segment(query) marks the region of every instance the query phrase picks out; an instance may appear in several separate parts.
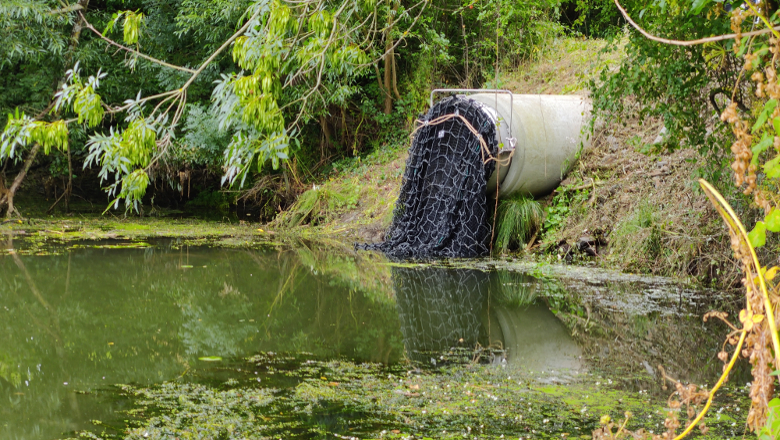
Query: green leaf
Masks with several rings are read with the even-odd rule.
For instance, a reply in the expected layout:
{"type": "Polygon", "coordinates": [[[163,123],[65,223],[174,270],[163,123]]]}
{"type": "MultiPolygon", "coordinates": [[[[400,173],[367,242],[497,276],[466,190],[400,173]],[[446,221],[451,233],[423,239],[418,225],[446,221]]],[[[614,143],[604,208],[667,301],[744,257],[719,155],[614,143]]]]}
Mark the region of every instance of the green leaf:
{"type": "Polygon", "coordinates": [[[140,33],[141,24],[145,16],[137,11],[125,11],[124,32],[123,37],[126,44],[132,45],[137,43],[140,33]]]}
{"type": "Polygon", "coordinates": [[[761,113],[752,128],[752,132],[754,133],[763,126],[769,116],[774,110],[777,105],[777,99],[769,99],[766,103],[761,113]]]}
{"type": "Polygon", "coordinates": [[[764,170],[767,177],[772,178],[780,178],[780,154],[778,156],[764,164],[764,170]]]}
{"type": "Polygon", "coordinates": [[[772,123],[773,126],[777,135],[780,135],[780,116],[778,117],[773,118],[772,123]]]}
{"type": "Polygon", "coordinates": [[[694,15],[699,14],[704,7],[713,0],[695,0],[691,8],[690,13],[694,15]]]}
{"type": "Polygon", "coordinates": [[[103,32],[102,35],[105,36],[112,30],[116,23],[123,14],[124,12],[115,13],[112,16],[112,18],[108,23],[103,32]]]}
{"type": "Polygon", "coordinates": [[[764,222],[759,221],[754,228],[748,235],[750,243],[754,248],[758,248],[765,245],[766,241],[766,227],[764,222]]]}
{"type": "Polygon", "coordinates": [[[221,361],[222,359],[222,357],[218,356],[207,356],[203,357],[199,357],[198,360],[209,362],[221,361]]]}
{"type": "Polygon", "coordinates": [[[769,214],[765,218],[765,224],[767,229],[772,232],[780,232],[780,210],[776,209],[772,209],[769,214]]]}
{"type": "Polygon", "coordinates": [[[773,145],[774,140],[773,136],[771,136],[765,133],[762,139],[759,143],[752,147],[753,157],[751,161],[752,164],[757,165],[760,154],[767,150],[769,146],[773,145]]]}

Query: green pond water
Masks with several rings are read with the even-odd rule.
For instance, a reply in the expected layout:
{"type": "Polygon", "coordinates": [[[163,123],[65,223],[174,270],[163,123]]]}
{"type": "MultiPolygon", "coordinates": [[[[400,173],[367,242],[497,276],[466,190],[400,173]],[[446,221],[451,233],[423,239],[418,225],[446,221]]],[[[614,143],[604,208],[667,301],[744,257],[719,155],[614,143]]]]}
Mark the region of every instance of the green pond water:
{"type": "MultiPolygon", "coordinates": [[[[661,430],[669,391],[663,390],[657,365],[676,378],[710,385],[722,369],[716,357],[726,330],[722,324],[701,322],[700,316],[708,310],[735,307],[725,295],[687,289],[663,279],[625,276],[591,270],[556,267],[552,276],[509,262],[450,263],[433,266],[392,264],[377,254],[308,245],[238,249],[191,247],[175,242],[149,243],[145,246],[106,242],[52,247],[49,255],[30,256],[6,251],[0,258],[0,439],[121,438],[587,438],[605,412],[618,419],[626,409],[637,414],[631,426],[661,430]]],[[[747,375],[738,373],[709,420],[717,439],[742,434],[746,404],[744,388],[747,375]]]]}

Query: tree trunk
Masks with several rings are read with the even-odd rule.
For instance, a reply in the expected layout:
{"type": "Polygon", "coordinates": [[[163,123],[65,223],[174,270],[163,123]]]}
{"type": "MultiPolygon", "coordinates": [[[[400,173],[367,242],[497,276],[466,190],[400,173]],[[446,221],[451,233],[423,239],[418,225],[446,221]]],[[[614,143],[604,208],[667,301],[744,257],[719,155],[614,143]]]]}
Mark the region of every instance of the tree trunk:
{"type": "Polygon", "coordinates": [[[10,218],[15,211],[21,218],[21,214],[14,208],[13,199],[16,193],[30,168],[40,149],[40,144],[35,143],[28,156],[21,171],[18,173],[11,186],[7,191],[5,195],[5,199],[0,199],[0,206],[4,200],[7,205],[6,219],[10,218]]]}
{"type": "MultiPolygon", "coordinates": [[[[385,41],[384,72],[384,90],[386,91],[384,105],[384,113],[389,115],[392,111],[393,107],[393,98],[390,92],[395,89],[394,70],[395,57],[393,48],[394,44],[392,33],[394,21],[394,14],[389,14],[388,17],[388,24],[385,41]]],[[[393,8],[393,13],[397,12],[398,4],[396,3],[393,8]]]]}
{"type": "Polygon", "coordinates": [[[386,92],[384,103],[384,114],[391,114],[393,103],[393,98],[389,91],[392,89],[392,61],[394,57],[393,51],[391,48],[393,43],[388,30],[388,36],[386,40],[386,50],[390,50],[385,54],[384,63],[384,83],[383,87],[386,92]]]}
{"type": "Polygon", "coordinates": [[[400,100],[401,98],[397,88],[397,64],[395,59],[394,52],[393,53],[393,57],[391,67],[392,65],[392,83],[393,91],[396,97],[396,99],[400,100]]]}
{"type": "Polygon", "coordinates": [[[68,145],[67,155],[68,161],[68,181],[66,189],[65,204],[65,209],[66,213],[70,213],[69,207],[69,203],[72,191],[72,176],[73,178],[72,163],[70,145],[68,145]]]}
{"type": "Polygon", "coordinates": [[[381,72],[380,74],[379,68],[377,64],[374,64],[375,71],[378,84],[378,87],[380,91],[385,97],[386,99],[389,94],[389,93],[384,87],[383,76],[381,72]]]}
{"type": "Polygon", "coordinates": [[[468,42],[465,30],[465,26],[462,13],[460,15],[462,34],[464,41],[464,52],[463,50],[465,65],[465,88],[471,88],[470,74],[469,69],[469,51],[468,42]]]}
{"type": "Polygon", "coordinates": [[[325,151],[327,148],[328,150],[333,146],[332,139],[332,135],[328,123],[326,116],[320,116],[320,123],[321,127],[324,137],[323,141],[321,145],[321,160],[324,160],[326,156],[325,151]]]}

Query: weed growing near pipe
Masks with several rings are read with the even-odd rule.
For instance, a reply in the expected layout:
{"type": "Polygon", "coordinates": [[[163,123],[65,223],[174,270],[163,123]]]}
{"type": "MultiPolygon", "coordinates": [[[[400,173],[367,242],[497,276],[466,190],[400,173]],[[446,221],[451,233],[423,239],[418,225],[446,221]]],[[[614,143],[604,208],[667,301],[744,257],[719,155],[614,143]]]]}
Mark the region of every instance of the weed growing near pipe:
{"type": "Polygon", "coordinates": [[[496,229],[495,248],[504,253],[511,247],[522,247],[536,235],[542,225],[543,212],[540,204],[533,199],[526,196],[519,196],[512,198],[499,201],[496,229]]]}

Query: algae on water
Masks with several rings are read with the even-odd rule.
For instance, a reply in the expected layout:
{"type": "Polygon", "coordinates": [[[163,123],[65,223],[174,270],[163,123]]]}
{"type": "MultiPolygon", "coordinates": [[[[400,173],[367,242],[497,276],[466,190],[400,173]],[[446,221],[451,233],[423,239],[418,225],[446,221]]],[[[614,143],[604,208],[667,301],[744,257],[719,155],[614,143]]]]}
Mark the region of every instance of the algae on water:
{"type": "MultiPolygon", "coordinates": [[[[663,400],[644,392],[621,391],[608,379],[593,375],[568,383],[542,383],[538,378],[507,367],[479,364],[456,365],[433,370],[409,363],[390,367],[372,363],[357,363],[345,360],[318,360],[310,356],[266,353],[230,366],[228,380],[224,380],[226,370],[206,370],[195,373],[195,383],[170,382],[147,388],[122,385],[118,391],[132,402],[132,408],[125,411],[127,427],[114,432],[101,423],[91,432],[77,433],[83,438],[93,436],[131,439],[192,438],[386,438],[390,439],[457,438],[513,438],[534,439],[589,438],[605,413],[617,421],[627,410],[633,414],[626,427],[632,429],[643,428],[661,433],[668,409],[663,400]]],[[[726,403],[716,402],[720,410],[707,417],[709,433],[699,438],[719,439],[738,435],[743,427],[733,421],[740,419],[749,400],[744,389],[732,389],[726,403]]]]}

